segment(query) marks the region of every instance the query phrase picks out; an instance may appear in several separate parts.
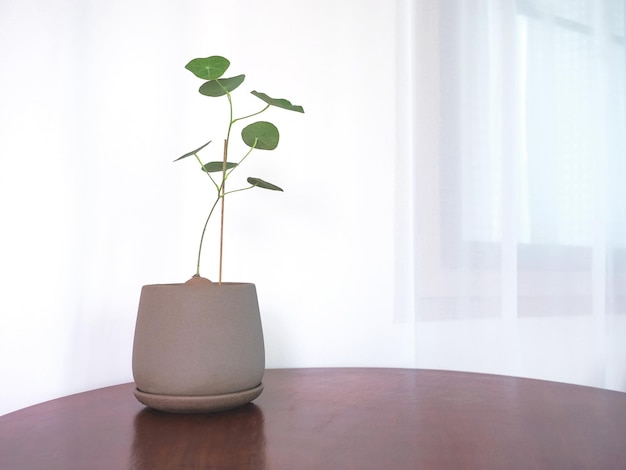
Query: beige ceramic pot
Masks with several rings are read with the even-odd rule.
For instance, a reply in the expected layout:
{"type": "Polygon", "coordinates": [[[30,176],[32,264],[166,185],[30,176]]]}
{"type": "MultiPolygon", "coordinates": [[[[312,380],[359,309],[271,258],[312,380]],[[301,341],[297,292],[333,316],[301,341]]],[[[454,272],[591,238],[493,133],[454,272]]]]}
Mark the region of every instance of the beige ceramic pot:
{"type": "Polygon", "coordinates": [[[260,395],[263,389],[262,380],[265,364],[263,335],[255,284],[243,283],[213,283],[203,278],[195,277],[183,284],[147,285],[142,288],[135,331],[132,364],[136,386],[135,397],[148,407],[171,412],[204,412],[225,410],[246,404],[260,395]]]}

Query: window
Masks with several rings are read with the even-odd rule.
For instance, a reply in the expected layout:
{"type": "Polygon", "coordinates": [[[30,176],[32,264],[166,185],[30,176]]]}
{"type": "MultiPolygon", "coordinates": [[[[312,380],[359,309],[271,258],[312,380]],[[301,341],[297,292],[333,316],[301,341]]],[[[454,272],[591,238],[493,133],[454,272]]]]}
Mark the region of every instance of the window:
{"type": "Polygon", "coordinates": [[[442,253],[448,265],[464,261],[475,266],[492,267],[500,263],[501,245],[511,224],[515,224],[514,240],[518,248],[517,263],[527,269],[589,270],[592,262],[592,246],[604,242],[612,248],[610,258],[625,270],[626,226],[626,186],[622,181],[626,176],[624,97],[624,1],[604,1],[605,9],[592,9],[586,0],[552,1],[552,11],[541,10],[532,0],[519,0],[515,26],[510,32],[494,31],[491,18],[477,8],[470,25],[445,26],[456,35],[441,43],[442,120],[445,130],[441,136],[442,162],[441,168],[442,228],[446,249],[442,253]],[[508,35],[510,44],[499,44],[499,40],[508,35]],[[474,27],[476,23],[490,23],[490,27],[474,27]],[[505,51],[512,44],[516,53],[505,51]]]}

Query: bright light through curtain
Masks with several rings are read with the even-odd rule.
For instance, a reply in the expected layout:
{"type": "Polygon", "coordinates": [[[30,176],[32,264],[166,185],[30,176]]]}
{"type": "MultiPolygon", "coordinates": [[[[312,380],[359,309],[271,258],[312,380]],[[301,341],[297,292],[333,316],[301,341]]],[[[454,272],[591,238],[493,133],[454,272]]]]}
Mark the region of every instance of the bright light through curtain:
{"type": "Polygon", "coordinates": [[[416,2],[411,13],[414,107],[414,146],[416,366],[479,371],[532,377],[626,390],[626,202],[625,13],[624,0],[450,0],[416,2]]]}

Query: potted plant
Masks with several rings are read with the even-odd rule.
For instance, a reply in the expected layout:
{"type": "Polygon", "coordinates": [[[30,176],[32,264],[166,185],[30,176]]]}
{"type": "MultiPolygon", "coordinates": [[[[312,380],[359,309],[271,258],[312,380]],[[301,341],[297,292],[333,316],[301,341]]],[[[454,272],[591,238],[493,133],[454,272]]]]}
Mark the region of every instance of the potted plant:
{"type": "Polygon", "coordinates": [[[175,412],[199,412],[225,410],[248,403],[263,391],[262,379],[265,366],[264,343],[255,284],[222,281],[224,217],[224,203],[227,195],[255,189],[282,191],[279,187],[258,177],[248,177],[246,186],[233,188],[225,186],[229,179],[256,150],[274,150],[279,143],[279,132],[275,125],[266,121],[254,120],[241,129],[241,137],[247,149],[238,158],[232,159],[229,154],[232,135],[237,125],[246,122],[273,107],[303,113],[303,108],[283,99],[276,99],[254,90],[250,93],[263,103],[260,110],[251,114],[235,117],[231,93],[245,81],[245,74],[223,78],[231,63],[226,58],[219,56],[192,59],[185,68],[204,81],[198,90],[202,95],[210,97],[226,97],[229,107],[229,118],[220,159],[203,163],[199,155],[212,141],[174,160],[195,159],[215,191],[200,237],[195,274],[185,283],[142,286],[134,338],[132,366],[136,385],[135,395],[140,402],[152,408],[175,412]],[[220,208],[219,271],[217,283],[201,276],[200,270],[203,245],[208,225],[218,207],[220,208]]]}

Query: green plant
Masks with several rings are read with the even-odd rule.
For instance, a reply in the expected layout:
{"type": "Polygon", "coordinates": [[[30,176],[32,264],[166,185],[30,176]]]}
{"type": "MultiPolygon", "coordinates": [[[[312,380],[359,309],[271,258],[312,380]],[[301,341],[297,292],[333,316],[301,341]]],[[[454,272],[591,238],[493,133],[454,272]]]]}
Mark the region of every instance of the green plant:
{"type": "Polygon", "coordinates": [[[203,96],[216,97],[226,96],[229,107],[229,122],[224,143],[222,160],[203,163],[197,154],[212,142],[211,141],[192,151],[187,153],[174,161],[182,160],[193,155],[210,179],[216,191],[216,196],[205,222],[200,239],[196,267],[196,276],[200,276],[200,265],[204,238],[208,224],[219,202],[221,201],[219,272],[219,284],[222,279],[224,217],[224,200],[226,195],[255,188],[259,188],[276,191],[283,191],[280,187],[256,177],[247,177],[248,186],[226,191],[226,182],[230,175],[246,160],[253,150],[272,150],[277,147],[279,140],[279,132],[275,125],[266,121],[256,121],[243,128],[241,132],[242,140],[249,148],[238,161],[229,161],[229,147],[234,124],[257,116],[272,107],[304,113],[302,106],[292,105],[287,99],[274,99],[264,93],[254,91],[250,93],[265,103],[262,109],[254,113],[240,117],[234,117],[231,93],[245,81],[245,75],[239,75],[228,78],[222,77],[230,65],[230,61],[220,56],[212,56],[207,58],[197,58],[190,61],[185,67],[197,77],[206,81],[200,86],[199,91],[203,96]],[[215,179],[213,174],[221,175],[215,179]]]}

